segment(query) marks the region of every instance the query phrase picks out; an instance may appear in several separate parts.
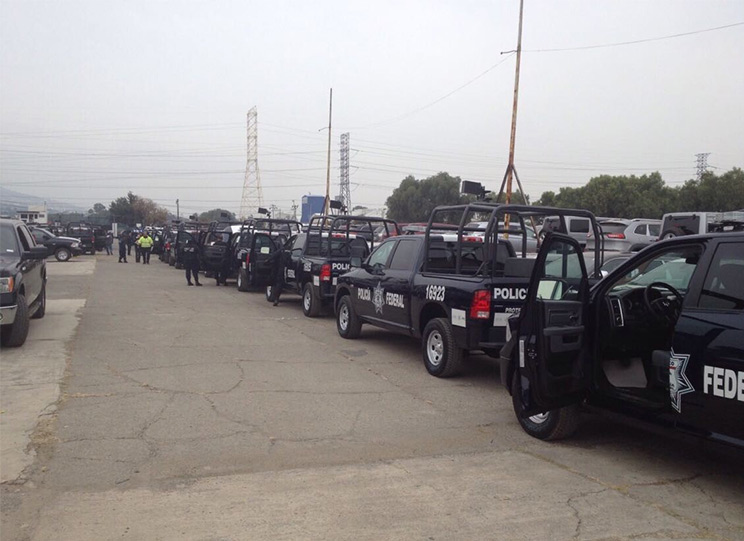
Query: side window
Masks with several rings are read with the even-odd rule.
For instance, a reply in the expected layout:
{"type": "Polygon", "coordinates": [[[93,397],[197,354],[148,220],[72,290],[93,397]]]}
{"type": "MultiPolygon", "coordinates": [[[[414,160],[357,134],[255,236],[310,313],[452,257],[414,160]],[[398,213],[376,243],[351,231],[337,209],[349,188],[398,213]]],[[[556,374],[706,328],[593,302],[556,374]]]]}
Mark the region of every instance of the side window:
{"type": "Polygon", "coordinates": [[[725,243],[719,245],[707,274],[698,304],[699,308],[718,310],[744,310],[744,243],[725,243]]]}
{"type": "Polygon", "coordinates": [[[23,251],[29,251],[32,246],[34,246],[34,243],[31,237],[26,232],[24,227],[18,227],[17,230],[19,239],[21,243],[23,251]]]}
{"type": "Polygon", "coordinates": [[[647,233],[647,228],[646,224],[639,224],[641,225],[637,225],[634,231],[635,234],[644,235],[648,234],[647,233]]]}
{"type": "Polygon", "coordinates": [[[417,252],[417,243],[410,241],[400,241],[397,248],[394,253],[390,265],[390,270],[403,270],[410,271],[414,268],[417,252]]]}
{"type": "Polygon", "coordinates": [[[272,249],[275,245],[269,236],[264,234],[255,234],[255,247],[254,249],[256,254],[267,254],[271,253],[272,249]]]}
{"type": "Polygon", "coordinates": [[[574,244],[557,240],[551,243],[551,248],[544,263],[544,267],[538,270],[540,278],[536,298],[541,299],[556,300],[573,298],[573,294],[577,294],[581,283],[586,273],[580,254],[574,244]]]}
{"type": "Polygon", "coordinates": [[[377,264],[381,264],[384,268],[385,267],[391,253],[396,243],[397,242],[387,242],[380,245],[370,256],[368,261],[368,265],[373,266],[377,264]]]}
{"type": "Polygon", "coordinates": [[[658,237],[660,233],[660,225],[658,224],[649,224],[648,227],[649,231],[649,235],[654,237],[658,237]]]}
{"type": "Polygon", "coordinates": [[[45,238],[45,237],[44,233],[40,230],[36,229],[31,232],[31,233],[37,243],[39,243],[44,242],[45,238]]]}

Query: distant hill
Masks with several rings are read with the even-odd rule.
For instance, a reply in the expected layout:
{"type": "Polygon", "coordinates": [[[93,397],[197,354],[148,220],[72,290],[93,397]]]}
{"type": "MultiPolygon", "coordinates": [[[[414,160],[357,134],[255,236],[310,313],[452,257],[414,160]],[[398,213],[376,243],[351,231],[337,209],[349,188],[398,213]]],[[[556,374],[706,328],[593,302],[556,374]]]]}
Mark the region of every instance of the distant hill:
{"type": "Polygon", "coordinates": [[[75,212],[79,212],[86,213],[88,209],[68,203],[48,198],[44,198],[26,194],[19,192],[0,186],[0,214],[5,215],[13,215],[20,210],[27,209],[29,205],[42,205],[46,200],[48,213],[75,212]]]}

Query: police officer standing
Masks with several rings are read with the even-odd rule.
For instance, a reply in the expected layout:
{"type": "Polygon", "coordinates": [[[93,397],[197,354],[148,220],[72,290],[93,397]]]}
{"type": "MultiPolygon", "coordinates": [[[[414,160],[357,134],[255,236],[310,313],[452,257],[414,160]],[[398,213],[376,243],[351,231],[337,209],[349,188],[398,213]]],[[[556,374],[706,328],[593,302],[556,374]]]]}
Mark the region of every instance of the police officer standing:
{"type": "Polygon", "coordinates": [[[276,250],[270,255],[269,260],[272,265],[272,274],[273,280],[270,299],[269,300],[273,301],[273,306],[277,306],[284,286],[284,263],[285,259],[284,254],[284,250],[280,239],[275,239],[276,250]]]}
{"type": "Polygon", "coordinates": [[[141,237],[136,241],[140,249],[143,264],[149,264],[151,250],[154,242],[152,238],[149,235],[147,231],[144,231],[141,237]]]}
{"type": "Polygon", "coordinates": [[[185,270],[185,274],[188,286],[193,286],[195,282],[197,286],[203,286],[199,281],[199,268],[198,247],[191,239],[187,239],[182,251],[183,255],[183,262],[185,270]],[[190,280],[193,276],[194,283],[190,280]]]}
{"type": "Polygon", "coordinates": [[[127,263],[127,249],[129,242],[129,232],[123,231],[119,238],[119,258],[118,263],[127,263]]]}

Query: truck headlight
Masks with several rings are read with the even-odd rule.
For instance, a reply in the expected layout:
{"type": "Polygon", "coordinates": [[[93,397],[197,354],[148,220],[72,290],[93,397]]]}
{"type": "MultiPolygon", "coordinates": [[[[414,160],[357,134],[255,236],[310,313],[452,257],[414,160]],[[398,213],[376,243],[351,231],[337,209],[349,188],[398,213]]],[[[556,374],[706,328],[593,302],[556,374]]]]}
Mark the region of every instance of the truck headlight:
{"type": "Polygon", "coordinates": [[[14,281],[13,277],[7,277],[3,278],[0,278],[0,293],[9,293],[13,292],[14,288],[14,281]]]}
{"type": "Polygon", "coordinates": [[[72,248],[78,248],[80,245],[80,243],[78,242],[73,242],[71,245],[72,248]]]}

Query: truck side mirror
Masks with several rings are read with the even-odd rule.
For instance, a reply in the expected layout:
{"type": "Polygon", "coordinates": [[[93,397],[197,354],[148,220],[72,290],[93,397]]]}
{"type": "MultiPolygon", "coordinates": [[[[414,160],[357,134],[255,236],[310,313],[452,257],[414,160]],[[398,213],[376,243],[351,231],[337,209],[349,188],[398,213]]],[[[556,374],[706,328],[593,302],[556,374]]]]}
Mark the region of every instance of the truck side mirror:
{"type": "Polygon", "coordinates": [[[49,254],[48,250],[46,246],[34,246],[28,251],[24,251],[21,255],[21,260],[42,260],[47,258],[49,254]]]}

